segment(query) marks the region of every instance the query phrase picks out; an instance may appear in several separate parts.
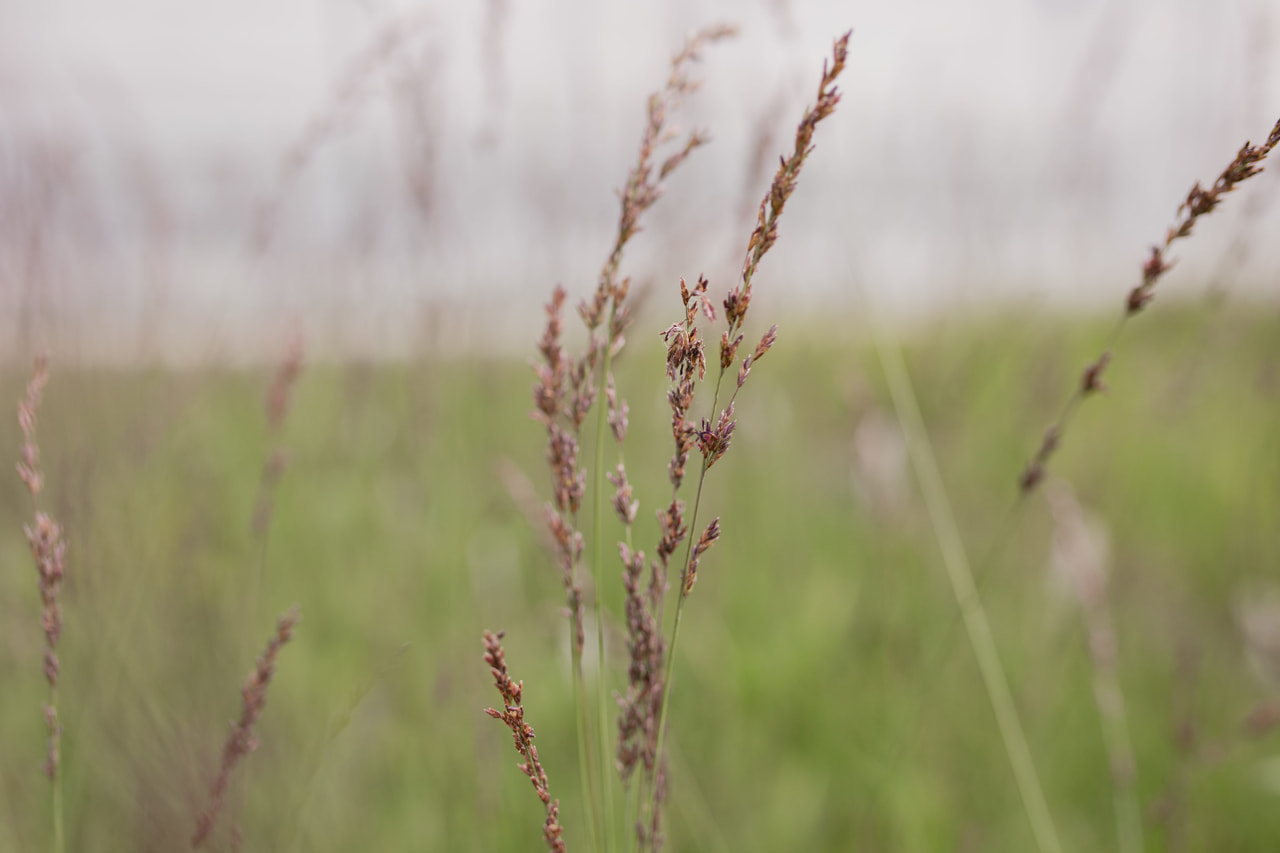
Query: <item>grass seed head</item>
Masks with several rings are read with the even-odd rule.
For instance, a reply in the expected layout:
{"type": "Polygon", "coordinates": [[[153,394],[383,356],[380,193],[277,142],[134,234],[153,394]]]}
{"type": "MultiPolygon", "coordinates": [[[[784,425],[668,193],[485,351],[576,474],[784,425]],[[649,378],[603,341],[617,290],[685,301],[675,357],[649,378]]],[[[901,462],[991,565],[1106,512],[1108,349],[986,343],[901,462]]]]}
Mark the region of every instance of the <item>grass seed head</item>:
{"type": "Polygon", "coordinates": [[[490,667],[496,688],[502,697],[502,709],[485,708],[486,714],[504,723],[511,730],[515,749],[525,761],[517,766],[531,781],[539,800],[543,803],[546,813],[543,828],[543,838],[549,849],[557,853],[564,853],[563,829],[559,823],[559,803],[551,798],[547,776],[533,742],[535,735],[532,726],[525,720],[523,704],[523,682],[515,682],[509,674],[501,641],[504,636],[503,632],[494,633],[486,630],[483,635],[485,651],[484,660],[490,667]]]}
{"type": "Polygon", "coordinates": [[[300,619],[299,609],[296,605],[277,620],[276,630],[241,689],[242,706],[239,719],[232,724],[230,735],[224,745],[220,768],[210,787],[210,802],[204,811],[198,816],[196,830],[192,838],[192,848],[199,848],[208,839],[225,804],[225,796],[232,772],[238,763],[260,745],[253,730],[265,707],[267,689],[275,673],[277,658],[282,647],[292,639],[294,630],[300,619]]]}

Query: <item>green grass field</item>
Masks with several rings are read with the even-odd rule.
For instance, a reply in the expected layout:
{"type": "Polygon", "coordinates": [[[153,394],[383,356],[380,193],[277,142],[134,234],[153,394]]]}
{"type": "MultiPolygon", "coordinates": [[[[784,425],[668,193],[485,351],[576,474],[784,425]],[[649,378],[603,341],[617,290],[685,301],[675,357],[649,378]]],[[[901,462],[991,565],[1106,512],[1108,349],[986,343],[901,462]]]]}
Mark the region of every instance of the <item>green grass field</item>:
{"type": "MultiPolygon", "coordinates": [[[[240,767],[215,849],[230,849],[226,827],[238,821],[248,851],[538,850],[541,813],[504,728],[481,712],[497,698],[480,654],[482,629],[504,629],[511,672],[526,683],[526,706],[572,850],[585,850],[561,580],[509,482],[521,470],[545,500],[544,430],[529,419],[531,372],[518,359],[305,368],[279,442],[291,452],[265,544],[249,530],[262,464],[273,445],[261,404],[270,373],[52,370],[39,425],[48,506],[70,536],[61,683],[68,848],[77,851],[185,850],[248,671],[280,612],[298,602],[304,620],[281,659],[259,730],[262,747],[240,767]]],[[[688,604],[673,682],[668,850],[1032,850],[1033,839],[914,479],[900,511],[874,510],[858,500],[850,477],[854,428],[873,409],[893,415],[870,343],[788,325],[743,392],[734,446],[711,474],[706,505],[725,527],[688,604]]],[[[1280,339],[1273,305],[1222,313],[1159,306],[1132,325],[1107,376],[1111,392],[1086,404],[1051,467],[1111,529],[1112,603],[1149,850],[1280,850],[1280,740],[1247,736],[1241,721],[1269,693],[1249,667],[1232,607],[1280,567],[1280,339]]],[[[912,375],[1064,847],[1075,852],[1115,849],[1112,787],[1079,608],[1053,590],[1046,571],[1052,522],[1042,494],[1018,504],[1016,482],[1023,463],[1109,330],[1109,323],[1004,317],[934,328],[906,349],[912,375]]],[[[0,851],[47,850],[50,834],[37,580],[22,532],[32,505],[15,473],[0,480],[0,851]]],[[[670,442],[657,335],[635,333],[618,375],[632,411],[626,463],[641,504],[637,544],[652,552],[670,442]]],[[[625,679],[625,638],[615,619],[607,628],[612,685],[625,679]]],[[[620,569],[608,548],[606,604],[621,611],[620,569]]],[[[11,414],[0,423],[0,445],[16,460],[21,435],[11,414]]],[[[0,380],[0,399],[17,402],[27,377],[11,369],[0,380]]]]}

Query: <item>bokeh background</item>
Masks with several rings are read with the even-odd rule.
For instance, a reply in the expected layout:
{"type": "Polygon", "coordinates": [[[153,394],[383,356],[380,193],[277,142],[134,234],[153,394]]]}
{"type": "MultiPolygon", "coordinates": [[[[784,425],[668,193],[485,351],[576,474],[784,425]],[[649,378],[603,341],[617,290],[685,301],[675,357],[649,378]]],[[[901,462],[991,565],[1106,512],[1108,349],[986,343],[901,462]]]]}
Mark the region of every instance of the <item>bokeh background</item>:
{"type": "MultiPolygon", "coordinates": [[[[278,614],[295,601],[303,610],[215,845],[258,850],[533,849],[541,817],[503,728],[480,712],[497,698],[479,654],[482,628],[503,629],[573,849],[586,849],[560,583],[539,522],[549,488],[541,428],[527,417],[542,304],[559,281],[575,300],[591,291],[616,227],[617,196],[638,145],[646,102],[685,36],[708,23],[735,22],[741,35],[707,50],[677,125],[712,137],[675,175],[623,260],[640,306],[617,376],[632,411],[626,461],[641,504],[638,544],[652,551],[670,441],[659,331],[678,317],[678,278],[707,274],[717,295],[733,285],[758,204],[838,34],[854,28],[840,109],[824,125],[756,284],[749,336],[777,321],[781,338],[742,394],[735,445],[709,478],[706,502],[726,531],[702,567],[676,660],[668,827],[671,850],[1029,850],[1034,842],[963,627],[881,363],[901,346],[1059,832],[1068,850],[1117,848],[1113,772],[1095,694],[1094,619],[1074,591],[1101,576],[1125,704],[1146,850],[1265,850],[1279,846],[1280,537],[1277,179],[1270,169],[1244,185],[1180,244],[1154,304],[1118,340],[1106,395],[1089,401],[1071,425],[1044,493],[1019,500],[1016,478],[1090,361],[1107,345],[1129,289],[1194,181],[1211,182],[1245,140],[1261,141],[1280,116],[1280,12],[1267,2],[599,3],[566,0],[415,5],[366,2],[173,4],[0,1],[0,400],[19,400],[37,352],[52,361],[39,435],[48,484],[41,503],[65,524],[70,542],[61,656],[69,850],[174,850],[187,846],[246,674],[278,614]],[[284,422],[272,423],[264,406],[274,374],[302,354],[284,422]]],[[[22,529],[33,508],[15,474],[0,484],[0,851],[48,847],[39,594],[22,529]]],[[[619,566],[606,568],[606,677],[620,689],[626,673],[619,566]]],[[[0,444],[16,458],[22,437],[15,418],[0,420],[0,444]]]]}

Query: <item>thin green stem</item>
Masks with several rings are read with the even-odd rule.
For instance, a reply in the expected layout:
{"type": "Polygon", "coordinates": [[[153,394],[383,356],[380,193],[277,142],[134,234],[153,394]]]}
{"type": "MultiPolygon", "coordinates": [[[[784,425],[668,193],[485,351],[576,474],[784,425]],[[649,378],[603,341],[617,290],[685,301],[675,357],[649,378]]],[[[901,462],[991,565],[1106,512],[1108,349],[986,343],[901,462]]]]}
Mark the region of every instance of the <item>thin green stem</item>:
{"type": "Polygon", "coordinates": [[[1111,771],[1119,853],[1140,853],[1144,848],[1141,810],[1135,791],[1136,761],[1130,736],[1125,703],[1115,662],[1116,634],[1108,607],[1104,603],[1094,607],[1082,607],[1089,645],[1092,653],[1094,697],[1100,719],[1105,749],[1111,771]]]}
{"type": "Polygon", "coordinates": [[[596,816],[599,812],[597,801],[598,792],[592,778],[591,744],[592,740],[589,735],[590,718],[585,691],[580,652],[577,648],[576,631],[572,618],[569,623],[570,643],[573,654],[573,688],[577,719],[576,727],[580,781],[582,789],[585,818],[590,828],[592,848],[598,851],[604,849],[600,826],[596,816]]]}
{"type": "Polygon", "coordinates": [[[634,830],[636,822],[640,820],[640,810],[644,794],[643,775],[638,778],[633,775],[630,789],[627,793],[626,817],[627,823],[624,828],[628,837],[627,850],[631,853],[636,853],[638,842],[638,836],[634,830]]]}
{"type": "MultiPolygon", "coordinates": [[[[657,796],[657,777],[660,772],[667,725],[675,656],[684,605],[687,595],[684,579],[690,561],[698,513],[707,470],[707,465],[704,457],[700,472],[697,491],[688,529],[686,553],[682,563],[680,586],[671,638],[667,651],[667,658],[663,682],[663,695],[654,758],[654,769],[652,790],[648,799],[654,812],[658,809],[657,796]]],[[[715,404],[713,400],[713,412],[715,404]]]]}
{"type": "MultiPolygon", "coordinates": [[[[663,696],[654,756],[654,775],[651,794],[648,799],[653,810],[657,811],[657,776],[660,771],[666,732],[674,662],[684,602],[687,596],[685,577],[690,562],[703,489],[708,468],[705,455],[700,469],[698,485],[687,534],[686,554],[681,565],[680,586],[671,638],[668,648],[663,684],[663,696]]],[[[717,377],[710,414],[711,419],[716,417],[719,396],[726,369],[722,366],[717,377]]],[[[731,325],[728,332],[731,339],[737,328],[731,325]]]]}
{"type": "Polygon", "coordinates": [[[681,796],[673,800],[674,805],[684,816],[691,829],[695,829],[700,839],[699,849],[715,851],[715,853],[728,853],[730,847],[715,819],[706,797],[696,779],[691,767],[682,754],[677,741],[673,740],[669,750],[669,763],[676,778],[680,779],[681,796]]]}
{"type": "MultiPolygon", "coordinates": [[[[53,846],[54,853],[61,853],[65,850],[63,808],[63,768],[60,760],[58,765],[54,769],[54,774],[51,780],[52,796],[53,846]]],[[[53,684],[50,689],[50,706],[53,710],[55,720],[59,719],[57,715],[58,708],[57,685],[53,684]]],[[[58,739],[58,748],[61,753],[61,734],[59,730],[50,736],[58,739]]],[[[54,724],[60,726],[60,721],[54,724]]]]}
{"type": "Polygon", "coordinates": [[[603,523],[604,489],[604,451],[607,418],[606,387],[611,368],[612,341],[610,337],[616,318],[617,296],[612,301],[602,355],[598,391],[596,399],[597,415],[593,480],[593,513],[594,551],[593,570],[595,594],[597,655],[597,711],[598,715],[600,791],[604,806],[604,828],[605,850],[615,850],[614,838],[616,817],[611,778],[611,771],[607,703],[606,663],[604,653],[603,630],[604,617],[603,590],[604,538],[603,523]]]}
{"type": "Polygon", "coordinates": [[[1141,808],[1138,802],[1132,777],[1134,760],[1123,696],[1114,673],[1098,671],[1095,675],[1094,689],[1102,720],[1106,750],[1113,768],[1113,785],[1119,850],[1123,853],[1140,853],[1144,848],[1141,808]]]}
{"type": "Polygon", "coordinates": [[[901,352],[887,340],[887,333],[875,319],[875,345],[928,509],[952,589],[983,679],[1026,812],[1040,853],[1061,853],[1061,848],[982,602],[977,590],[964,548],[901,352]]]}

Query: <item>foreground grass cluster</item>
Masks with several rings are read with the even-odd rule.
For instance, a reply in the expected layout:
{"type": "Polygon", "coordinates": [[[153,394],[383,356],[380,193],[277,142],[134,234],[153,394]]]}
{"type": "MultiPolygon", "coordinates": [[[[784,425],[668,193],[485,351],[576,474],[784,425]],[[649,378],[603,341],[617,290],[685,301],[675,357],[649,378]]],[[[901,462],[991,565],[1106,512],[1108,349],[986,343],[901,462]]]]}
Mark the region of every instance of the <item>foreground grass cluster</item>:
{"type": "MultiPolygon", "coordinates": [[[[470,360],[383,367],[306,368],[282,432],[270,433],[261,405],[266,375],[73,372],[55,367],[39,418],[45,502],[68,536],[59,688],[67,848],[81,851],[185,849],[205,800],[243,679],[278,613],[297,601],[306,619],[281,659],[255,751],[228,794],[227,811],[254,850],[533,849],[542,808],[512,763],[510,739],[479,710],[494,701],[477,640],[486,626],[520,636],[507,661],[534,689],[525,700],[569,837],[584,838],[561,578],[542,538],[543,435],[527,419],[530,370],[519,361],[470,360]],[[268,536],[253,533],[263,465],[279,443],[289,451],[268,536]]],[[[674,674],[682,692],[671,708],[668,834],[672,850],[884,849],[1030,849],[1032,835],[939,559],[933,528],[909,476],[887,492],[859,462],[867,424],[894,418],[871,345],[784,322],[780,347],[740,405],[739,456],[706,486],[726,527],[744,534],[726,537],[700,569],[698,618],[687,624],[674,674]]],[[[1110,533],[1111,605],[1147,842],[1163,849],[1270,849],[1280,837],[1275,737],[1245,723],[1273,694],[1280,663],[1241,633],[1241,609],[1262,604],[1280,552],[1280,435],[1275,431],[1280,355],[1272,310],[1218,314],[1163,306],[1129,332],[1106,397],[1082,409],[1053,466],[1110,533]]],[[[1018,500],[1017,477],[1072,377],[1106,339],[1109,325],[1004,318],[941,328],[907,349],[909,367],[1064,848],[1082,851],[1114,846],[1112,778],[1092,691],[1093,668],[1080,610],[1047,571],[1055,522],[1041,493],[1018,500]]],[[[49,840],[45,754],[39,594],[21,526],[31,502],[16,474],[0,483],[0,851],[46,848],[49,840]]],[[[662,459],[670,440],[658,339],[638,335],[617,373],[632,402],[629,456],[662,459]]],[[[605,652],[622,690],[626,655],[620,585],[606,585],[605,652]]],[[[666,472],[635,465],[636,493],[661,491],[666,472]]],[[[0,399],[19,400],[28,376],[13,371],[0,378],[0,399]]],[[[23,444],[15,420],[0,419],[0,447],[23,444]]],[[[653,541],[657,524],[643,512],[636,538],[653,541]]]]}

